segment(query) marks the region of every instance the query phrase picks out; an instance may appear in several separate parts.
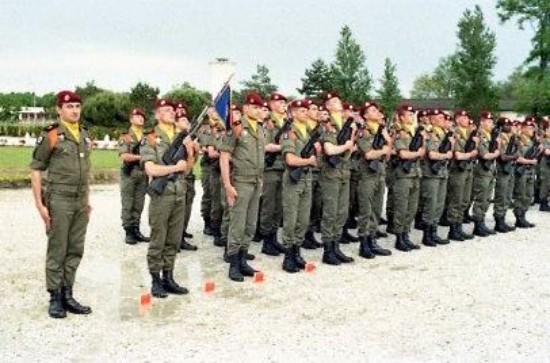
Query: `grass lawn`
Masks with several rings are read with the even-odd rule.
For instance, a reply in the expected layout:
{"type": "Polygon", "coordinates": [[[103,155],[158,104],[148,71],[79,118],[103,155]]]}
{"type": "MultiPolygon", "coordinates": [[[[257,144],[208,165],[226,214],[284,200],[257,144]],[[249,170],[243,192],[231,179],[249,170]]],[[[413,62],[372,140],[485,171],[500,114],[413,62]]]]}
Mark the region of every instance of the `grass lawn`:
{"type": "MultiPolygon", "coordinates": [[[[29,166],[34,148],[24,147],[14,147],[6,146],[0,148],[0,182],[19,182],[28,181],[29,177],[29,166]]],[[[114,182],[118,180],[118,172],[120,168],[120,162],[117,150],[94,150],[91,155],[92,168],[92,172],[96,180],[108,182],[109,181],[114,182]]],[[[198,162],[195,166],[195,173],[200,179],[200,167],[198,162]]]]}

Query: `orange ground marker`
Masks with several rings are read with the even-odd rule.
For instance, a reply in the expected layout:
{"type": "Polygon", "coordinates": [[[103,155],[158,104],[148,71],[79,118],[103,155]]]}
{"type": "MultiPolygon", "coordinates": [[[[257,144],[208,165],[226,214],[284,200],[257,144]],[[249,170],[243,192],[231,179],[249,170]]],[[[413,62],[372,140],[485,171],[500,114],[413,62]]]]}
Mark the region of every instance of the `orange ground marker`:
{"type": "Polygon", "coordinates": [[[264,276],[263,272],[259,271],[254,274],[253,281],[256,283],[260,283],[264,282],[264,276]]]}
{"type": "Polygon", "coordinates": [[[210,293],[214,292],[215,288],[215,283],[212,281],[206,281],[204,287],[204,292],[206,293],[210,293]]]}
{"type": "Polygon", "coordinates": [[[316,266],[314,262],[307,262],[305,267],[305,271],[308,272],[314,272],[316,268],[316,266]]]}

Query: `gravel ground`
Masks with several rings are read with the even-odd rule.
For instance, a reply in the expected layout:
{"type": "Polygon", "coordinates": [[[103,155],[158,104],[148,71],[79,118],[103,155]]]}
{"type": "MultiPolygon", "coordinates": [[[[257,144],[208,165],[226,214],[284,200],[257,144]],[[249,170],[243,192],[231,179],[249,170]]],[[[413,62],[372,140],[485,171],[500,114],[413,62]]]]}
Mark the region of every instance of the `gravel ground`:
{"type": "MultiPolygon", "coordinates": [[[[264,283],[231,283],[226,277],[226,266],[221,260],[222,251],[200,233],[202,224],[196,203],[190,231],[201,250],[179,254],[175,275],[192,292],[184,297],[171,296],[164,300],[154,300],[150,311],[139,311],[140,296],[149,286],[145,256],[147,245],[126,246],[119,221],[119,195],[117,185],[95,186],[92,194],[93,214],[89,227],[85,255],[77,276],[76,296],[95,310],[90,316],[69,315],[67,319],[55,320],[47,317],[47,296],[44,285],[45,235],[29,189],[0,191],[1,230],[0,281],[0,355],[2,361],[172,361],[321,362],[326,361],[369,362],[437,362],[508,361],[537,362],[550,361],[550,277],[549,216],[534,210],[527,215],[537,228],[405,253],[395,251],[392,257],[364,260],[357,257],[354,264],[338,267],[320,265],[321,251],[305,251],[305,258],[318,264],[314,272],[289,275],[280,270],[281,259],[259,255],[259,243],[250,250],[258,255],[253,265],[265,271],[264,283]],[[206,279],[216,282],[215,292],[207,295],[201,290],[206,279]]],[[[356,256],[358,244],[350,244],[342,249],[356,256]]],[[[394,239],[382,239],[381,244],[390,247],[394,239]]],[[[421,236],[416,230],[413,236],[417,241],[421,236]]]]}

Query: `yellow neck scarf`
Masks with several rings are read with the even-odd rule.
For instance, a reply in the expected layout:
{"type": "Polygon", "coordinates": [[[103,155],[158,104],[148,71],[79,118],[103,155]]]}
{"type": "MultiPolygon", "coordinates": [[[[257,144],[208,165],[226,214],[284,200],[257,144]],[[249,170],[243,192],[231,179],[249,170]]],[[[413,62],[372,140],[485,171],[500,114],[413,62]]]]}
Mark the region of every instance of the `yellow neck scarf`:
{"type": "Polygon", "coordinates": [[[298,122],[294,122],[293,124],[295,129],[299,134],[301,139],[303,139],[306,137],[307,133],[307,125],[306,123],[298,122]]]}
{"type": "Polygon", "coordinates": [[[175,133],[175,128],[173,124],[171,124],[159,122],[159,126],[160,130],[166,134],[170,141],[171,142],[173,141],[175,133]]]}
{"type": "Polygon", "coordinates": [[[283,125],[284,121],[284,114],[280,114],[273,112],[272,114],[272,118],[275,122],[276,126],[280,128],[283,125]]]}
{"type": "Polygon", "coordinates": [[[317,125],[317,121],[316,121],[312,119],[308,119],[307,124],[310,130],[313,130],[317,125]]]}
{"type": "Polygon", "coordinates": [[[373,121],[367,121],[366,124],[366,126],[369,131],[369,132],[373,134],[378,132],[379,125],[377,122],[373,121]]]}
{"type": "Polygon", "coordinates": [[[61,121],[62,125],[67,129],[76,140],[78,144],[80,141],[80,132],[79,123],[77,122],[69,122],[62,120],[61,121]]]}
{"type": "Polygon", "coordinates": [[[331,113],[330,115],[332,119],[335,123],[338,129],[341,129],[343,124],[342,115],[341,113],[331,113]]]}
{"type": "Polygon", "coordinates": [[[432,131],[439,137],[440,137],[444,134],[444,130],[441,127],[437,126],[433,126],[432,131]]]}
{"type": "Polygon", "coordinates": [[[255,134],[257,134],[257,130],[258,122],[257,120],[247,119],[247,121],[250,127],[254,133],[255,134]]]}
{"type": "Polygon", "coordinates": [[[138,140],[141,140],[143,136],[143,131],[142,127],[137,127],[139,126],[132,125],[131,128],[132,132],[134,133],[138,140]]]}

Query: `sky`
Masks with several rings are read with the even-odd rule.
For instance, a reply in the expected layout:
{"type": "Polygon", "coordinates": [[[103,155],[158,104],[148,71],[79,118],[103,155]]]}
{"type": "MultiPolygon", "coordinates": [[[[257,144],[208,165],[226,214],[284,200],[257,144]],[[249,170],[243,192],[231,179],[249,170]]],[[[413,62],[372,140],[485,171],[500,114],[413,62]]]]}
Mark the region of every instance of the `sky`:
{"type": "Polygon", "coordinates": [[[496,55],[498,59],[494,74],[495,80],[504,80],[526,58],[531,46],[532,30],[520,31],[514,22],[500,24],[495,7],[497,0],[303,0],[224,0],[70,0],[0,0],[0,92],[29,91],[39,94],[72,88],[92,80],[101,87],[118,91],[127,91],[138,82],[146,82],[161,89],[161,94],[186,81],[198,88],[208,90],[210,86],[209,62],[218,57],[227,57],[237,63],[237,72],[231,84],[238,89],[241,81],[249,78],[260,63],[268,66],[273,83],[284,93],[296,95],[306,68],[318,57],[332,63],[341,27],[347,23],[366,55],[368,68],[378,86],[385,58],[389,57],[395,64],[403,95],[407,96],[416,77],[435,68],[439,59],[454,52],[457,42],[457,23],[465,9],[480,5],[490,28],[495,31],[497,40],[496,55]]]}

